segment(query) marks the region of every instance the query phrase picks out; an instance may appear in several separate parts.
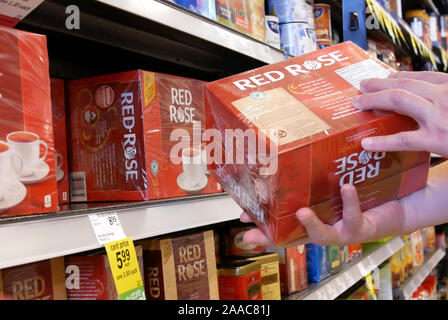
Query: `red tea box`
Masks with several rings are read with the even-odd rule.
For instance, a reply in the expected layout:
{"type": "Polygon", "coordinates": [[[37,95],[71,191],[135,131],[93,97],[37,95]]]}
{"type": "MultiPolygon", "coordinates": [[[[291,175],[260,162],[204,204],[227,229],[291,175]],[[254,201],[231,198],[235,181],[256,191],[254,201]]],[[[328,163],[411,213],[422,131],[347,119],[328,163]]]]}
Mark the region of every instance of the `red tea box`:
{"type": "Polygon", "coordinates": [[[46,38],[45,36],[8,28],[0,27],[0,45],[2,49],[0,69],[0,216],[5,217],[52,212],[57,211],[57,189],[55,167],[55,161],[50,88],[49,67],[46,38]]]}
{"type": "Polygon", "coordinates": [[[201,133],[204,128],[204,111],[202,95],[203,81],[139,70],[84,79],[68,81],[68,86],[71,132],[71,200],[75,202],[147,200],[220,192],[221,188],[207,170],[201,137],[201,133]]]}
{"type": "Polygon", "coordinates": [[[64,257],[42,261],[0,270],[0,300],[66,300],[65,276],[64,257]]]}
{"type": "Polygon", "coordinates": [[[69,203],[69,182],[67,142],[67,132],[66,117],[64,80],[60,79],[52,78],[50,79],[51,89],[51,95],[53,118],[53,128],[54,134],[55,154],[56,176],[58,191],[58,196],[59,204],[65,204],[69,203]]]}
{"type": "Polygon", "coordinates": [[[144,272],[146,296],[148,300],[219,300],[218,290],[217,275],[213,231],[206,231],[199,233],[186,235],[173,238],[159,239],[147,241],[142,244],[144,249],[144,272]]]}
{"type": "Polygon", "coordinates": [[[283,247],[267,247],[266,252],[276,252],[280,258],[280,263],[279,267],[280,273],[280,277],[281,293],[287,295],[306,289],[308,286],[307,270],[306,251],[304,245],[285,248],[283,247]]]}
{"type": "MultiPolygon", "coordinates": [[[[70,256],[65,257],[66,277],[67,300],[120,300],[115,285],[107,254],[102,255],[70,256]]],[[[135,246],[138,264],[141,274],[143,271],[143,259],[141,246],[135,246]]]]}
{"type": "Polygon", "coordinates": [[[262,300],[261,262],[259,261],[234,261],[232,262],[225,263],[218,265],[218,276],[219,296],[220,300],[262,300]]]}
{"type": "Polygon", "coordinates": [[[311,207],[323,222],[332,224],[340,220],[342,211],[340,189],[343,184],[352,184],[357,187],[362,211],[417,191],[425,186],[429,167],[429,154],[425,152],[366,152],[361,145],[361,139],[370,136],[386,135],[417,129],[417,123],[408,117],[388,112],[361,111],[352,107],[352,97],[362,94],[360,85],[361,79],[375,77],[383,78],[395,71],[378,60],[371,58],[368,53],[349,41],[328,48],[206,84],[204,97],[206,107],[208,140],[207,151],[210,171],[226,190],[275,244],[283,244],[306,235],[306,231],[296,218],[295,212],[302,207],[311,207]]]}

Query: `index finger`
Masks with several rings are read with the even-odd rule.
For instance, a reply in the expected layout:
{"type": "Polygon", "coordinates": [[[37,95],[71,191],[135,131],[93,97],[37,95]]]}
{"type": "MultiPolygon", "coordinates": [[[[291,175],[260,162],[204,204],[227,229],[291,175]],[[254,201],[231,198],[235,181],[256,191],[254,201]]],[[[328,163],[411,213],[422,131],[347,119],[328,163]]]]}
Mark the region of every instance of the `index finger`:
{"type": "Polygon", "coordinates": [[[427,120],[428,113],[433,107],[431,102],[423,98],[406,90],[398,89],[388,89],[388,90],[366,94],[354,97],[352,103],[355,108],[363,110],[381,109],[384,110],[392,111],[412,117],[419,122],[427,120]]]}

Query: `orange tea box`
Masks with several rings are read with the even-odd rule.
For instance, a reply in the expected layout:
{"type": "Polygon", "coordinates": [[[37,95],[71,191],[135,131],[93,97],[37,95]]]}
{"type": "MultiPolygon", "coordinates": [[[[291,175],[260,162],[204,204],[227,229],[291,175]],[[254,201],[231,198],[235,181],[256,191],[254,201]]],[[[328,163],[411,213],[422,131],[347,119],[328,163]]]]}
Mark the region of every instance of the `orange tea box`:
{"type": "Polygon", "coordinates": [[[205,162],[205,154],[200,141],[193,141],[193,130],[199,130],[199,139],[204,126],[204,111],[202,95],[203,81],[139,70],[84,79],[68,81],[68,86],[71,132],[71,200],[76,202],[89,201],[145,200],[176,197],[198,194],[214,193],[220,191],[220,187],[207,170],[205,162]]]}
{"type": "Polygon", "coordinates": [[[64,81],[65,80],[52,78],[50,79],[51,89],[51,98],[52,104],[53,124],[55,151],[56,178],[57,180],[59,205],[69,203],[69,188],[68,165],[67,138],[66,111],[64,81]]]}
{"type": "Polygon", "coordinates": [[[45,36],[8,28],[0,27],[0,47],[2,51],[0,69],[0,216],[5,217],[52,212],[57,211],[57,189],[55,169],[55,161],[50,88],[49,67],[46,38],[45,36]]]}
{"type": "Polygon", "coordinates": [[[209,143],[206,148],[210,171],[242,208],[250,214],[257,225],[277,244],[285,243],[305,235],[305,230],[296,217],[294,212],[303,207],[311,207],[324,223],[333,224],[341,218],[342,208],[340,189],[343,184],[352,184],[357,187],[362,210],[366,210],[418,190],[425,186],[429,167],[429,155],[425,152],[366,152],[361,145],[361,139],[370,136],[387,135],[416,129],[419,125],[410,118],[393,113],[355,110],[351,102],[353,97],[361,94],[360,83],[363,78],[387,77],[393,70],[351,42],[346,42],[318,51],[222,79],[205,85],[205,100],[209,143]]]}

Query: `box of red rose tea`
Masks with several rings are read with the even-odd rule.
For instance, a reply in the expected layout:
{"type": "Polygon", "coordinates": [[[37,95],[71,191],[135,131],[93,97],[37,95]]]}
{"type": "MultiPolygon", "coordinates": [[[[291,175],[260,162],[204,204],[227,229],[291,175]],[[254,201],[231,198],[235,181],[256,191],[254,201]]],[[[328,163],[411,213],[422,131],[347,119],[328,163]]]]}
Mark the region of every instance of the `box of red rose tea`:
{"type": "Polygon", "coordinates": [[[65,83],[63,79],[52,78],[50,79],[51,89],[51,97],[52,105],[53,123],[55,154],[56,176],[58,191],[58,204],[65,204],[69,203],[69,187],[68,164],[67,128],[65,94],[65,83]]]}
{"type": "Polygon", "coordinates": [[[201,141],[201,136],[205,126],[202,90],[204,82],[165,74],[138,70],[69,81],[67,85],[71,134],[71,159],[70,188],[72,202],[148,200],[222,192],[221,187],[209,173],[206,166],[204,145],[201,141]]]}
{"type": "Polygon", "coordinates": [[[0,217],[6,217],[53,212],[57,211],[58,196],[55,169],[54,138],[53,134],[49,68],[46,36],[38,34],[0,27],[0,162],[0,217]]]}
{"type": "Polygon", "coordinates": [[[357,188],[362,210],[366,210],[425,187],[429,168],[429,154],[424,152],[366,152],[361,145],[361,140],[366,137],[391,134],[417,129],[417,123],[408,117],[388,112],[361,111],[353,108],[351,102],[353,97],[361,94],[360,83],[362,79],[374,77],[383,78],[395,71],[378,60],[372,58],[363,50],[349,41],[328,48],[206,84],[204,94],[207,118],[207,131],[211,137],[206,149],[209,156],[209,169],[223,187],[254,220],[257,225],[278,245],[306,235],[306,231],[295,216],[296,211],[303,207],[311,207],[324,223],[333,224],[341,218],[342,208],[340,189],[343,184],[354,184],[357,188]]]}

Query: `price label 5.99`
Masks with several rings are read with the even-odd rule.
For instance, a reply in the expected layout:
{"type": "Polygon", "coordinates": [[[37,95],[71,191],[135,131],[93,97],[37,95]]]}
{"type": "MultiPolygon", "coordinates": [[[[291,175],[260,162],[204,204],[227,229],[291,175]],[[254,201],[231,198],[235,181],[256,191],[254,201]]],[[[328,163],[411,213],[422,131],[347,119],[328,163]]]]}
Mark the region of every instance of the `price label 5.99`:
{"type": "Polygon", "coordinates": [[[105,244],[109,262],[118,294],[121,300],[146,300],[145,296],[142,278],[141,275],[134,245],[131,238],[126,238],[105,244]]]}

